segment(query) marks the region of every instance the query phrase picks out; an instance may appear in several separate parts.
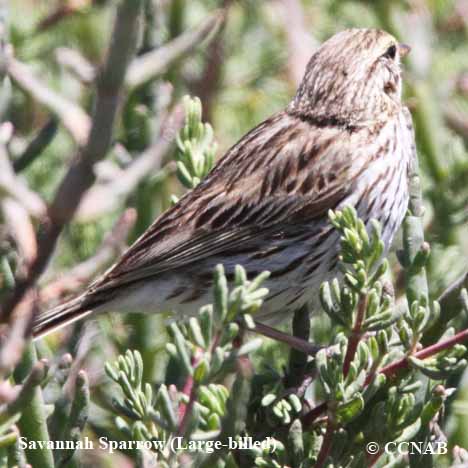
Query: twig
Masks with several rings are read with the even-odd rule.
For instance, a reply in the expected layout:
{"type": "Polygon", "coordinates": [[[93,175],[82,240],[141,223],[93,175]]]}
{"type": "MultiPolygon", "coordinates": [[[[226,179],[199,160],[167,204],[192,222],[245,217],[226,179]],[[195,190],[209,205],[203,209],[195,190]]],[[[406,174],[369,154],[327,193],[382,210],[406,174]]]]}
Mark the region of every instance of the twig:
{"type": "Polygon", "coordinates": [[[76,219],[83,221],[87,221],[95,219],[105,213],[111,212],[120,206],[125,200],[129,194],[133,192],[140,182],[150,174],[161,167],[162,160],[172,146],[177,134],[183,123],[184,115],[181,106],[176,106],[172,113],[164,121],[157,141],[129,164],[119,175],[109,182],[95,185],[85,194],[80,202],[76,215],[76,219]]]}
{"type": "Polygon", "coordinates": [[[34,290],[30,289],[12,311],[10,323],[6,326],[2,327],[0,335],[0,375],[3,375],[11,371],[21,358],[25,342],[25,338],[28,334],[32,319],[37,307],[36,295],[34,290]]]}
{"type": "Polygon", "coordinates": [[[79,2],[66,1],[65,4],[60,5],[44,18],[40,22],[37,26],[38,31],[42,32],[54,26],[58,23],[64,19],[81,11],[88,2],[78,1],[79,2]]]}
{"type": "MultiPolygon", "coordinates": [[[[192,375],[188,375],[183,388],[181,392],[188,397],[188,403],[184,403],[182,402],[179,406],[178,411],[179,425],[178,429],[177,434],[182,437],[186,435],[187,430],[190,419],[192,415],[192,409],[195,402],[197,391],[197,386],[193,376],[192,375]]],[[[194,354],[191,361],[192,368],[195,368],[202,357],[202,353],[200,349],[197,349],[194,354]]]]}
{"type": "MultiPolygon", "coordinates": [[[[34,192],[28,188],[25,182],[16,176],[12,167],[4,145],[4,141],[0,141],[0,195],[7,196],[15,200],[26,209],[29,214],[35,217],[40,217],[44,215],[46,211],[46,205],[37,193],[34,192]]],[[[7,125],[6,122],[3,126],[7,125]]]]}
{"type": "Polygon", "coordinates": [[[313,422],[315,422],[317,418],[326,412],[328,407],[327,402],[322,402],[314,407],[301,418],[304,428],[307,428],[311,426],[313,422]]]}
{"type": "MultiPolygon", "coordinates": [[[[432,356],[444,350],[449,349],[455,345],[468,340],[468,329],[465,329],[452,337],[427,347],[413,354],[415,358],[422,360],[432,356]]],[[[388,377],[393,375],[401,370],[407,369],[411,366],[406,356],[405,357],[383,368],[378,372],[385,375],[388,377]]],[[[371,382],[366,380],[366,385],[371,382]]]]}
{"type": "Polygon", "coordinates": [[[333,436],[335,432],[335,426],[330,418],[328,418],[326,432],[324,436],[320,451],[318,455],[316,465],[315,463],[315,468],[323,468],[330,452],[332,446],[333,436]]]}
{"type": "Polygon", "coordinates": [[[16,173],[20,172],[32,163],[44,150],[51,142],[54,138],[57,132],[58,126],[58,121],[55,117],[51,117],[39,131],[35,137],[31,141],[23,152],[13,163],[13,168],[16,173]]]}
{"type": "Polygon", "coordinates": [[[36,76],[34,74],[29,67],[11,56],[7,63],[7,71],[10,77],[17,86],[27,93],[57,116],[71,135],[78,145],[83,146],[86,142],[88,137],[90,126],[90,118],[81,107],[58,93],[51,89],[36,76]]]}
{"type": "Polygon", "coordinates": [[[322,347],[315,345],[295,336],[289,335],[259,322],[255,322],[255,328],[251,330],[255,332],[277,341],[287,344],[288,346],[308,355],[315,355],[322,347]]]}
{"type": "Polygon", "coordinates": [[[95,180],[95,175],[93,169],[94,164],[105,157],[110,146],[114,124],[122,90],[125,73],[134,51],[137,41],[142,0],[124,0],[119,5],[106,61],[97,81],[97,92],[95,110],[93,115],[92,124],[87,143],[78,153],[61,183],[54,199],[50,207],[48,219],[44,221],[42,229],[43,233],[38,243],[38,256],[29,270],[27,278],[22,281],[18,281],[12,296],[3,307],[2,316],[3,321],[7,320],[13,309],[22,299],[26,293],[34,284],[45,268],[54,249],[58,238],[63,228],[73,217],[85,191],[89,189],[95,180]]]}
{"type": "Polygon", "coordinates": [[[37,244],[34,229],[27,211],[22,205],[12,198],[4,198],[0,203],[3,214],[5,224],[8,230],[15,242],[23,267],[30,265],[37,255],[37,244]]]}
{"type": "Polygon", "coordinates": [[[105,238],[95,255],[76,266],[66,273],[60,275],[54,280],[47,284],[39,293],[39,299],[40,303],[48,303],[76,290],[91,279],[104,267],[124,248],[126,239],[136,220],[136,211],[132,208],[128,208],[120,217],[115,224],[111,231],[105,238]]]}
{"type": "MultiPolygon", "coordinates": [[[[468,329],[465,329],[452,337],[427,347],[413,354],[414,357],[421,360],[428,358],[444,350],[449,349],[455,345],[468,340],[468,329]]],[[[382,374],[390,377],[402,370],[408,369],[410,366],[410,362],[406,356],[384,367],[378,371],[378,374],[382,374]]],[[[303,416],[301,419],[305,427],[309,427],[318,417],[326,412],[327,408],[327,402],[322,402],[315,407],[303,416]]],[[[366,386],[370,384],[376,374],[369,374],[366,379],[365,384],[366,386]]]]}
{"type": "Polygon", "coordinates": [[[367,296],[362,294],[359,300],[355,323],[349,340],[343,365],[343,373],[344,377],[347,377],[352,362],[359,344],[359,342],[362,336],[362,324],[365,317],[365,313],[367,306],[367,296]]]}
{"type": "Polygon", "coordinates": [[[319,45],[316,39],[312,36],[307,28],[301,3],[299,0],[281,0],[281,17],[284,22],[284,29],[288,46],[288,72],[293,83],[298,86],[301,81],[308,62],[313,52],[319,45]]]}
{"type": "MultiPolygon", "coordinates": [[[[295,387],[302,383],[308,360],[308,354],[293,348],[290,351],[288,367],[288,372],[286,376],[286,387],[295,387]]],[[[305,306],[294,313],[292,328],[293,335],[297,338],[307,343],[309,342],[310,328],[310,320],[308,307],[305,306]]]]}
{"type": "Polygon", "coordinates": [[[74,75],[84,84],[90,84],[96,79],[96,70],[92,64],[76,50],[65,47],[60,47],[56,49],[55,54],[56,61],[63,67],[70,71],[74,75]]]}
{"type": "Polygon", "coordinates": [[[446,123],[449,128],[458,134],[464,139],[465,143],[468,142],[468,116],[460,111],[452,107],[447,107],[444,112],[444,118],[446,123]]]}
{"type": "Polygon", "coordinates": [[[461,305],[460,296],[461,291],[464,287],[468,289],[468,271],[460,277],[451,284],[447,288],[439,297],[437,300],[444,311],[444,321],[448,321],[452,317],[448,318],[446,314],[449,310],[454,310],[458,311],[456,305],[461,305]]]}
{"type": "Polygon", "coordinates": [[[199,46],[201,42],[209,37],[213,38],[224,19],[224,11],[217,11],[195,28],[182,34],[167,44],[159,48],[153,50],[133,60],[128,70],[125,81],[127,89],[132,90],[144,84],[165,72],[176,60],[179,60],[199,46]]]}
{"type": "MultiPolygon", "coordinates": [[[[205,55],[206,59],[203,71],[200,76],[191,84],[191,94],[199,97],[202,103],[203,117],[203,121],[212,121],[213,105],[221,84],[223,67],[225,62],[224,58],[225,52],[225,42],[224,38],[225,22],[219,28],[216,40],[211,41],[207,48],[205,55]]],[[[222,6],[227,15],[229,9],[233,3],[233,0],[222,0],[222,6]]]]}

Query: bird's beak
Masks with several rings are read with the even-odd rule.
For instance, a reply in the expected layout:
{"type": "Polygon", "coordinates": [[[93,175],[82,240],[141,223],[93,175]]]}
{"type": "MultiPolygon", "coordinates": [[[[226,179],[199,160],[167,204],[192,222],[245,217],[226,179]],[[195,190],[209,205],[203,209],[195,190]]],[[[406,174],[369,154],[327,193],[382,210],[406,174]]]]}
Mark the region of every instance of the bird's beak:
{"type": "Polygon", "coordinates": [[[406,44],[401,43],[398,45],[398,49],[400,57],[404,57],[409,54],[410,50],[411,52],[411,48],[410,46],[406,44]]]}

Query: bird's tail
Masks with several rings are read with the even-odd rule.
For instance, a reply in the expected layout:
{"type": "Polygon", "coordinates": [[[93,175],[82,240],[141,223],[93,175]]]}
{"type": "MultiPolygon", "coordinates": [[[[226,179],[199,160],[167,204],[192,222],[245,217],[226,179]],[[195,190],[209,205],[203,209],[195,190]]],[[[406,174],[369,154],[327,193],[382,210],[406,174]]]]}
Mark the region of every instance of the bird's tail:
{"type": "Polygon", "coordinates": [[[88,315],[93,311],[89,303],[83,295],[69,301],[43,313],[39,313],[33,320],[33,338],[36,339],[41,337],[63,326],[67,325],[88,315]]]}

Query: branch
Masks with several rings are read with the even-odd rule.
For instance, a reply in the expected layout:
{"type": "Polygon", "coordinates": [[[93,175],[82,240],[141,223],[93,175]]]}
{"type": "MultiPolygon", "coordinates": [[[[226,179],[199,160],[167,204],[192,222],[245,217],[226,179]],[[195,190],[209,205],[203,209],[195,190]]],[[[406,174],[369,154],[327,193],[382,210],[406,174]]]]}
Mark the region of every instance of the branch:
{"type": "Polygon", "coordinates": [[[296,336],[287,334],[269,326],[265,324],[255,321],[255,328],[249,330],[255,332],[279,342],[287,344],[291,348],[308,355],[315,355],[322,347],[313,344],[303,339],[296,336]]]}
{"type": "MultiPolygon", "coordinates": [[[[411,356],[421,360],[426,359],[440,352],[451,348],[456,345],[468,340],[468,328],[447,339],[422,349],[411,356]]],[[[388,377],[394,376],[398,371],[409,369],[410,363],[406,356],[384,367],[378,371],[378,374],[382,374],[388,377]]],[[[302,417],[301,420],[306,428],[310,426],[317,418],[325,413],[327,409],[327,402],[322,402],[316,406],[302,417]]],[[[376,374],[369,374],[366,379],[365,386],[369,385],[374,378],[376,374]]]]}
{"type": "Polygon", "coordinates": [[[92,1],[86,2],[80,2],[65,1],[64,4],[58,6],[50,13],[46,17],[41,20],[37,26],[37,31],[42,32],[50,28],[55,26],[64,19],[76,14],[82,11],[92,1]]]}
{"type": "Polygon", "coordinates": [[[55,56],[57,63],[68,70],[79,79],[82,83],[87,84],[93,83],[96,77],[96,71],[92,64],[76,50],[66,47],[58,47],[55,52],[55,56]]]}
{"type": "MultiPolygon", "coordinates": [[[[200,76],[195,79],[190,85],[192,95],[198,97],[202,103],[203,120],[208,121],[212,121],[213,106],[221,85],[224,65],[225,61],[225,51],[226,47],[225,40],[225,22],[219,26],[216,39],[210,42],[204,55],[206,57],[203,71],[200,76]]],[[[233,5],[233,0],[222,0],[222,7],[227,15],[229,8],[233,5]]]]}
{"type": "MultiPolygon", "coordinates": [[[[427,347],[411,355],[414,357],[421,360],[428,358],[444,350],[449,349],[458,344],[468,340],[468,329],[466,329],[447,339],[427,347]]],[[[398,371],[407,369],[411,366],[406,356],[399,360],[388,365],[380,369],[379,373],[386,375],[388,377],[392,376],[398,372],[398,371]]],[[[373,376],[367,376],[366,385],[370,383],[371,379],[368,378],[373,376]]]]}
{"type": "Polygon", "coordinates": [[[209,36],[213,38],[224,20],[224,11],[217,11],[199,25],[193,29],[182,34],[167,44],[144,54],[133,60],[128,70],[125,81],[127,89],[132,90],[161,75],[175,62],[191,52],[195,49],[209,36]]]}
{"type": "Polygon", "coordinates": [[[27,292],[34,284],[45,268],[54,249],[58,238],[63,228],[73,217],[85,191],[89,189],[95,180],[94,164],[105,157],[110,146],[114,124],[122,91],[126,69],[133,55],[137,41],[142,0],[124,0],[119,5],[106,61],[97,80],[97,92],[95,108],[92,120],[92,125],[86,145],[80,150],[61,183],[49,210],[48,219],[44,220],[38,244],[38,256],[29,271],[26,279],[19,281],[11,298],[3,307],[2,314],[2,320],[6,321],[14,307],[20,302],[27,292]]]}
{"type": "MultiPolygon", "coordinates": [[[[3,138],[0,137],[1,141],[0,142],[0,198],[2,199],[8,197],[14,200],[23,207],[31,215],[37,218],[43,216],[46,212],[46,206],[42,199],[36,193],[29,189],[25,183],[20,178],[16,176],[12,167],[5,147],[3,138]]],[[[8,123],[4,123],[2,127],[5,127],[8,123]]]]}
{"type": "Polygon", "coordinates": [[[355,354],[362,336],[362,324],[364,320],[367,307],[368,297],[365,295],[361,295],[359,299],[358,308],[355,321],[351,335],[349,339],[345,357],[343,365],[343,374],[345,378],[348,375],[352,361],[354,360],[355,354]]]}
{"type": "Polygon", "coordinates": [[[467,144],[468,140],[468,115],[452,107],[447,107],[444,112],[444,117],[446,125],[453,131],[462,137],[467,144]]]}
{"type": "Polygon", "coordinates": [[[91,279],[104,267],[125,247],[127,238],[136,221],[136,211],[132,208],[128,208],[120,217],[109,234],[105,238],[95,255],[76,266],[66,273],[59,276],[44,287],[39,294],[39,299],[41,303],[48,303],[76,290],[91,279]]]}
{"type": "MultiPolygon", "coordinates": [[[[42,201],[35,193],[30,191],[15,175],[10,163],[5,146],[11,135],[12,131],[12,125],[11,128],[6,130],[7,135],[0,135],[0,187],[5,189],[5,186],[14,192],[14,197],[9,195],[7,191],[0,195],[0,205],[3,215],[4,222],[11,236],[14,240],[22,263],[21,268],[29,266],[37,255],[37,245],[33,226],[30,217],[31,210],[37,215],[38,213],[45,212],[45,206],[42,201]],[[29,213],[26,206],[30,207],[29,213]]],[[[4,132],[9,123],[4,123],[1,129],[4,132]]]]}
{"type": "Polygon", "coordinates": [[[81,107],[58,93],[51,89],[36,76],[34,74],[29,67],[11,56],[7,62],[7,72],[14,83],[27,94],[50,110],[54,114],[62,121],[64,126],[69,132],[78,145],[83,146],[86,142],[89,133],[90,125],[90,118],[81,107]]]}
{"type": "MultiPolygon", "coordinates": [[[[308,354],[291,348],[289,356],[288,369],[287,373],[285,377],[286,387],[297,387],[304,379],[304,375],[306,370],[308,359],[308,354]]],[[[308,307],[305,306],[295,312],[292,322],[292,332],[295,338],[302,340],[310,346],[315,346],[309,344],[310,332],[310,319],[308,307]]]]}
{"type": "Polygon", "coordinates": [[[332,447],[333,438],[335,431],[335,427],[330,418],[328,418],[326,432],[324,436],[320,451],[318,455],[316,465],[315,463],[315,468],[322,468],[324,467],[329,454],[332,447]]]}
{"type": "Polygon", "coordinates": [[[44,150],[51,142],[54,138],[58,129],[58,121],[55,117],[51,117],[39,131],[36,136],[32,139],[23,152],[17,157],[13,163],[13,168],[16,173],[20,172],[30,165],[44,150]]]}
{"type": "Polygon", "coordinates": [[[83,197],[77,210],[76,218],[82,221],[90,221],[121,206],[130,193],[132,193],[139,183],[150,174],[161,167],[162,160],[170,149],[183,123],[184,117],[183,109],[179,106],[176,106],[172,113],[163,121],[160,133],[156,142],[139,156],[132,161],[125,170],[121,172],[109,182],[94,185],[83,197]]]}
{"type": "Polygon", "coordinates": [[[0,376],[10,372],[12,368],[16,366],[22,355],[25,343],[25,336],[28,335],[31,322],[37,307],[36,295],[34,290],[30,289],[25,294],[21,301],[15,306],[10,316],[11,320],[9,326],[0,328],[0,376]]]}
{"type": "Polygon", "coordinates": [[[280,5],[281,7],[281,17],[284,23],[284,29],[286,36],[288,47],[288,72],[293,83],[298,86],[302,80],[308,62],[313,52],[319,45],[316,39],[310,33],[306,25],[304,18],[304,14],[300,0],[282,0],[280,5]]]}
{"type": "MultiPolygon", "coordinates": [[[[460,297],[461,290],[464,288],[468,289],[468,272],[467,272],[456,280],[441,294],[437,300],[441,306],[441,310],[446,311],[456,309],[455,304],[461,304],[460,297]]],[[[443,317],[445,321],[448,321],[447,317],[443,317]]]]}

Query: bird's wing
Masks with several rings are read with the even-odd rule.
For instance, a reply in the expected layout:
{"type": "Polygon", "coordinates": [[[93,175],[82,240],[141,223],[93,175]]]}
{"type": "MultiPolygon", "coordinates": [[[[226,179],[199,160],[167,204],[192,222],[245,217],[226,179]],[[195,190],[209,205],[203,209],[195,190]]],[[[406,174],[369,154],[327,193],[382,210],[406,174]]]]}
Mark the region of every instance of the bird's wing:
{"type": "Polygon", "coordinates": [[[346,143],[352,138],[347,130],[334,127],[317,127],[282,112],[264,122],[250,132],[223,157],[203,182],[157,219],[153,224],[129,249],[117,264],[91,287],[96,292],[113,288],[146,278],[196,262],[217,254],[234,252],[247,242],[264,233],[280,232],[285,226],[306,223],[325,216],[328,210],[337,206],[352,190],[353,179],[350,175],[352,155],[346,153],[352,145],[346,143]]]}

